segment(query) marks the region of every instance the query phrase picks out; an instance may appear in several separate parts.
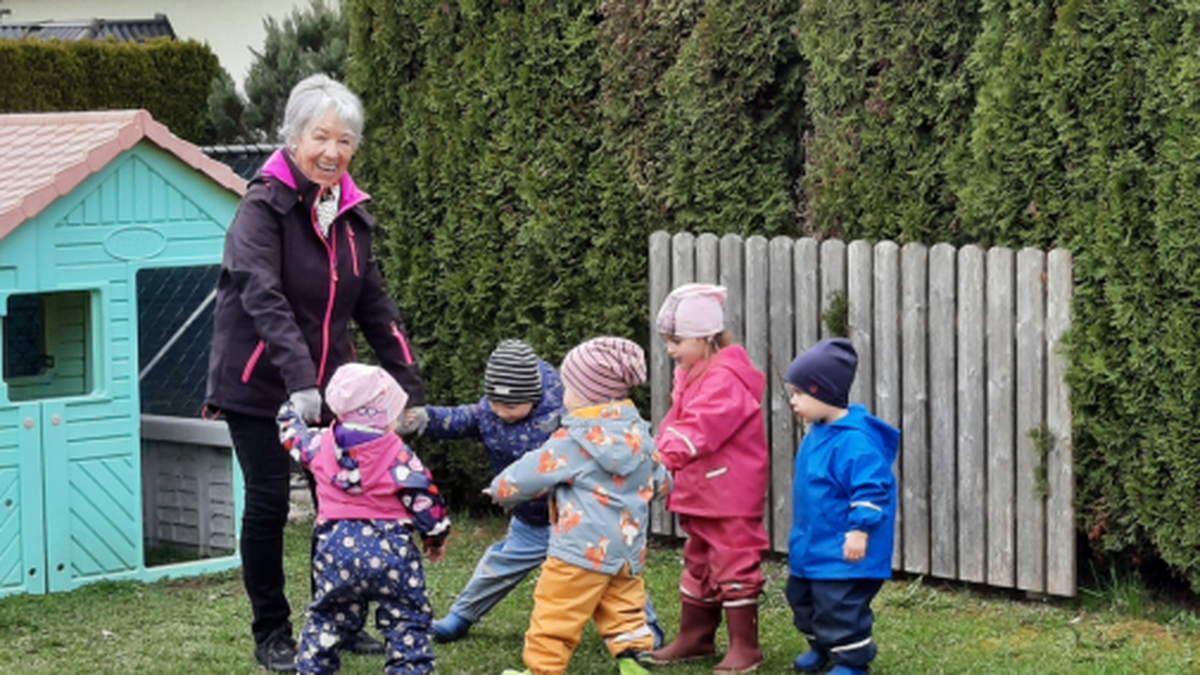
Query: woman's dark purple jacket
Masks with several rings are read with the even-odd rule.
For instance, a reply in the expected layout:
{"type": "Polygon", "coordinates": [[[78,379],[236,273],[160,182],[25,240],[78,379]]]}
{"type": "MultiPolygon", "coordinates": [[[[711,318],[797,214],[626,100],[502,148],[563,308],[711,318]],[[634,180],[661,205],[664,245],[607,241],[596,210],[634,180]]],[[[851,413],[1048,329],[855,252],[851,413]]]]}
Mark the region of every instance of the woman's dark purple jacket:
{"type": "Polygon", "coordinates": [[[424,387],[397,308],[383,288],[382,277],[372,251],[373,220],[360,205],[370,197],[355,186],[348,174],[342,175],[340,208],[326,241],[312,213],[319,186],[306,178],[282,149],[272,155],[252,182],[226,235],[223,260],[218,283],[206,402],[210,414],[225,410],[272,418],[291,392],[325,385],[337,367],[355,358],[348,322],[353,318],[383,366],[409,395],[409,407],[425,404],[424,387]]]}

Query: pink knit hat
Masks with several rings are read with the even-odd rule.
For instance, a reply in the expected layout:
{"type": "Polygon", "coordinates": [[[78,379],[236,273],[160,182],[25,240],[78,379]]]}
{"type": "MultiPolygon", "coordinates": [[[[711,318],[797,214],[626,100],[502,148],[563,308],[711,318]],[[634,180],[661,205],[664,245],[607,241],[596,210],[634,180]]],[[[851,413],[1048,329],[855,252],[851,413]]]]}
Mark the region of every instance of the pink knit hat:
{"type": "Polygon", "coordinates": [[[663,303],[657,316],[656,325],[659,334],[684,338],[703,338],[719,334],[724,330],[723,317],[723,305],[728,294],[725,287],[708,284],[690,283],[678,287],[671,292],[663,303]]]}
{"type": "Polygon", "coordinates": [[[355,423],[379,429],[385,428],[399,417],[407,404],[408,396],[388,372],[376,366],[356,363],[349,363],[339,367],[328,383],[325,395],[328,406],[342,422],[355,423]]]}
{"type": "Polygon", "coordinates": [[[573,348],[565,357],[560,370],[562,379],[566,386],[588,402],[601,402],[625,397],[631,388],[646,381],[646,368],[644,352],[638,344],[623,338],[605,336],[591,339],[573,348]]]}

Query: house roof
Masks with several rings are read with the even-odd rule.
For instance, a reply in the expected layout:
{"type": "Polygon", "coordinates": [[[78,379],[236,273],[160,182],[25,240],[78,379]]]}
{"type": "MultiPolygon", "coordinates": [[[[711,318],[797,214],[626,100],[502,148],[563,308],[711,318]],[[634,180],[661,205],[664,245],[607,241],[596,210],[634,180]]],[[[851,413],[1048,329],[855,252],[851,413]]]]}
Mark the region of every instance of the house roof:
{"type": "Polygon", "coordinates": [[[145,139],[239,196],[245,193],[246,183],[227,166],[207,157],[196,146],[177,137],[143,110],[122,111],[13,114],[0,115],[0,174],[0,235],[1,239],[63,195],[67,194],[91,175],[101,170],[118,155],[145,139]]]}
{"type": "Polygon", "coordinates": [[[121,42],[143,42],[152,38],[165,37],[176,40],[176,35],[166,15],[159,13],[151,19],[121,19],[109,20],[98,18],[79,21],[46,21],[15,23],[0,23],[0,38],[11,39],[33,37],[45,40],[56,39],[71,41],[94,39],[100,40],[110,36],[121,42]]]}

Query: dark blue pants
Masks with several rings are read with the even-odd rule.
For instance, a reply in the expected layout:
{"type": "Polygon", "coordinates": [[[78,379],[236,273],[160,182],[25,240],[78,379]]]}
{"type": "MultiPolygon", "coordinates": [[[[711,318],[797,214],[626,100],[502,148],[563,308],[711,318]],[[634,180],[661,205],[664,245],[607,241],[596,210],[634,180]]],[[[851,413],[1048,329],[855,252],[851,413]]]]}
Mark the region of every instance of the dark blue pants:
{"type": "Polygon", "coordinates": [[[273,419],[226,412],[225,417],[238,462],[244,478],[244,502],[239,546],[243,581],[251,606],[253,619],[251,628],[256,644],[262,644],[273,632],[284,631],[291,636],[290,607],[285,594],[284,559],[284,533],[289,509],[291,458],[278,441],[278,430],[273,419]]]}
{"type": "Polygon", "coordinates": [[[786,598],[792,610],[794,625],[808,641],[811,649],[830,658],[838,665],[865,670],[876,655],[877,650],[872,638],[873,614],[869,605],[882,586],[883,581],[878,579],[856,579],[818,580],[789,576],[786,591],[786,598]]]}
{"type": "Polygon", "coordinates": [[[390,675],[431,673],[435,666],[431,642],[432,611],[427,593],[420,552],[407,527],[395,521],[348,520],[320,523],[316,528],[317,552],[313,560],[313,576],[316,588],[314,598],[307,608],[307,618],[301,633],[296,667],[303,673],[337,673],[340,665],[337,648],[346,637],[362,630],[368,614],[368,603],[376,603],[375,622],[386,644],[386,660],[384,672],[390,675]]]}

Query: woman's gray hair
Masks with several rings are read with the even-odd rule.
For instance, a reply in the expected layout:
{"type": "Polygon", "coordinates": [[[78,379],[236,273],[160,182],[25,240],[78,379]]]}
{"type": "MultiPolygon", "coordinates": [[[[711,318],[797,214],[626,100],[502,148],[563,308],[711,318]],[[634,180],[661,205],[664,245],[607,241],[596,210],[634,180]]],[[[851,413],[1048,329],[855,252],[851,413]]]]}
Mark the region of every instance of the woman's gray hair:
{"type": "Polygon", "coordinates": [[[360,99],[344,85],[323,74],[314,74],[298,82],[290,92],[280,133],[284,141],[289,144],[301,136],[309,124],[331,111],[335,111],[341,121],[349,127],[353,135],[353,145],[356,149],[361,140],[364,123],[364,111],[360,99]]]}

